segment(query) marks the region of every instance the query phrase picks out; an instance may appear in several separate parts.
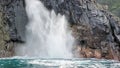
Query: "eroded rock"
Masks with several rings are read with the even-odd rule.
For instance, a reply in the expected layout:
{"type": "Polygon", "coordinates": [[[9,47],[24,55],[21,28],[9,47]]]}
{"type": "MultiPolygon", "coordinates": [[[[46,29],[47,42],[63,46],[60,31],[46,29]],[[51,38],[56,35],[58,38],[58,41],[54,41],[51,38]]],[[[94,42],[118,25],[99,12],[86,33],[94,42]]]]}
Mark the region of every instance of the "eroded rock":
{"type": "MultiPolygon", "coordinates": [[[[9,27],[6,21],[5,20],[5,16],[3,12],[1,10],[0,13],[0,57],[6,57],[13,56],[13,46],[12,42],[8,43],[6,41],[10,40],[10,38],[8,30],[9,27]]],[[[3,9],[1,6],[0,4],[1,9],[3,9]]]]}
{"type": "MultiPolygon", "coordinates": [[[[101,59],[102,58],[107,59],[111,59],[120,60],[120,22],[118,17],[117,19],[114,15],[107,11],[107,7],[104,7],[98,4],[97,4],[95,0],[41,0],[44,4],[49,10],[54,10],[56,13],[57,14],[59,13],[66,16],[70,24],[70,26],[73,32],[73,36],[74,36],[76,40],[76,44],[74,45],[73,52],[75,55],[75,57],[90,58],[97,58],[101,59]]],[[[25,28],[23,28],[24,27],[25,27],[27,20],[25,9],[25,5],[24,0],[0,0],[0,5],[1,3],[2,7],[0,7],[1,10],[2,12],[6,12],[3,14],[6,14],[6,18],[5,18],[9,27],[8,34],[11,36],[9,38],[5,38],[8,40],[10,39],[14,40],[18,39],[17,40],[25,35],[21,33],[24,33],[25,28]],[[1,9],[1,8],[5,8],[3,9],[1,9]],[[21,28],[22,26],[22,29],[21,28]],[[23,29],[23,32],[22,31],[23,29]]],[[[8,36],[3,36],[1,35],[0,37],[6,37],[8,36]]],[[[4,41],[0,41],[2,45],[4,41]]],[[[4,53],[4,50],[0,50],[4,53]]],[[[0,31],[1,34],[3,32],[1,31],[0,31]]],[[[15,42],[17,41],[13,41],[11,42],[15,42]]],[[[8,27],[6,28],[7,30],[8,28],[8,27]]],[[[5,47],[1,48],[4,49],[4,48],[5,47]]],[[[5,31],[4,29],[3,31],[5,31]]],[[[6,46],[5,48],[7,48],[6,46]]],[[[11,48],[10,49],[11,51],[11,48]]]]}
{"type": "Polygon", "coordinates": [[[96,2],[95,0],[61,0],[63,1],[59,0],[58,1],[54,0],[41,0],[44,4],[49,10],[55,10],[56,13],[60,13],[66,15],[66,16],[70,23],[73,31],[73,36],[74,36],[76,40],[76,49],[73,50],[77,50],[73,52],[75,53],[77,52],[77,55],[75,54],[78,58],[79,57],[81,56],[87,58],[98,58],[113,59],[120,60],[120,50],[119,35],[120,27],[119,29],[120,24],[119,23],[120,21],[116,19],[115,20],[115,16],[111,14],[111,13],[106,10],[108,9],[104,7],[97,3],[96,2]]]}
{"type": "Polygon", "coordinates": [[[6,57],[13,56],[14,54],[14,49],[15,43],[24,43],[24,41],[23,41],[25,37],[25,24],[27,24],[27,16],[25,10],[24,0],[0,0],[0,57],[6,57]]]}

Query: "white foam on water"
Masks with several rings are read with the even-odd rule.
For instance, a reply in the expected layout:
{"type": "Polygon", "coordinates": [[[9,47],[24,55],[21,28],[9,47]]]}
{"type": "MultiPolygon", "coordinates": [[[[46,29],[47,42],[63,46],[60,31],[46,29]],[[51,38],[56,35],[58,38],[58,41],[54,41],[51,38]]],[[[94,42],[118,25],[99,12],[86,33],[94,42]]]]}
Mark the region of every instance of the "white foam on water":
{"type": "Polygon", "coordinates": [[[64,59],[54,58],[56,59],[50,58],[38,58],[24,57],[10,57],[12,58],[8,58],[4,59],[6,58],[1,58],[0,61],[0,65],[1,63],[0,67],[3,67],[7,64],[11,64],[11,66],[13,65],[17,67],[23,67],[25,66],[25,68],[38,68],[36,67],[41,68],[120,68],[120,62],[116,61],[106,60],[90,59],[74,59],[76,58],[68,59],[64,59]],[[23,64],[24,66],[22,66],[23,64]]]}
{"type": "Polygon", "coordinates": [[[47,66],[49,68],[49,67],[52,68],[50,67],[61,68],[119,68],[120,67],[119,63],[120,65],[120,63],[115,62],[108,60],[106,61],[105,59],[104,61],[98,60],[96,61],[91,59],[87,60],[64,60],[66,59],[60,60],[53,60],[55,59],[51,60],[52,59],[47,60],[43,59],[45,60],[32,60],[28,62],[28,64],[37,65],[43,66],[47,66]]]}
{"type": "Polygon", "coordinates": [[[33,60],[35,61],[31,61],[27,63],[32,64],[42,65],[50,67],[56,67],[56,66],[60,68],[66,68],[77,67],[73,64],[76,64],[72,61],[70,61],[66,60],[68,61],[64,60],[33,60]]]}

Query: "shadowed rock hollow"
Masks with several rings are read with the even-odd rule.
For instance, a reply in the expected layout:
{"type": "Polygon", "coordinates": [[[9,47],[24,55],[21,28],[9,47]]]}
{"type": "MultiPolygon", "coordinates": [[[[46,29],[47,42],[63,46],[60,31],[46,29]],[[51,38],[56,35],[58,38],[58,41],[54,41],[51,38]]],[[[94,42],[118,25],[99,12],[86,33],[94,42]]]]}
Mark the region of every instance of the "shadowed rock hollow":
{"type": "MultiPolygon", "coordinates": [[[[76,41],[76,42],[73,49],[73,53],[75,56],[76,57],[93,58],[97,58],[102,59],[100,58],[111,59],[120,60],[120,22],[119,18],[118,18],[109,12],[108,12],[106,7],[100,5],[94,0],[41,0],[44,4],[49,10],[53,10],[57,13],[64,14],[67,18],[70,24],[70,26],[73,32],[73,36],[75,37],[76,41]]],[[[25,27],[26,22],[27,24],[27,20],[26,13],[24,7],[25,7],[25,3],[24,0],[8,0],[10,1],[1,0],[0,4],[1,6],[4,10],[0,12],[6,12],[2,14],[8,15],[3,17],[5,17],[5,20],[8,25],[5,25],[10,28],[7,30],[11,39],[7,40],[15,43],[16,42],[22,42],[23,39],[24,41],[24,36],[25,28],[21,28],[21,27],[25,27]]],[[[0,45],[0,46],[4,46],[5,45],[0,45]]],[[[2,29],[0,29],[0,30],[4,30],[2,29]]]]}

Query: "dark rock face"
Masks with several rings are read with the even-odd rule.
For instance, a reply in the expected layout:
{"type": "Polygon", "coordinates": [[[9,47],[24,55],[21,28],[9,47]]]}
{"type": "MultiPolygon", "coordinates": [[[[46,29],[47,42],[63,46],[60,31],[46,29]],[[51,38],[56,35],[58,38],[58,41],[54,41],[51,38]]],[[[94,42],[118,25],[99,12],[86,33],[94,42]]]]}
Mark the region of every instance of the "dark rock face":
{"type": "Polygon", "coordinates": [[[22,40],[24,37],[22,37],[26,35],[24,35],[25,31],[25,26],[27,22],[27,18],[24,6],[24,1],[22,0],[1,0],[1,2],[0,2],[3,8],[3,12],[4,12],[6,18],[5,18],[9,27],[9,29],[10,39],[14,41],[22,40]]]}
{"type": "Polygon", "coordinates": [[[120,41],[119,34],[120,30],[119,26],[120,22],[118,18],[117,20],[114,15],[113,15],[109,12],[103,7],[101,5],[97,4],[95,0],[56,0],[41,0],[44,4],[49,10],[53,9],[57,13],[65,14],[71,24],[71,26],[73,30],[73,36],[75,37],[77,45],[76,43],[75,50],[73,51],[79,53],[75,56],[79,57],[78,56],[89,58],[98,58],[113,59],[120,60],[120,41]]]}
{"type": "Polygon", "coordinates": [[[5,39],[0,38],[0,47],[1,45],[0,49],[1,47],[0,52],[0,57],[6,57],[13,56],[14,54],[14,45],[16,42],[19,43],[23,43],[25,31],[25,26],[27,22],[27,18],[24,6],[24,1],[22,0],[0,0],[0,15],[1,13],[0,19],[1,17],[0,25],[2,29],[0,29],[0,31],[4,31],[5,33],[2,32],[0,35],[0,36],[4,38],[5,36],[5,39]]]}
{"type": "MultiPolygon", "coordinates": [[[[111,59],[120,60],[120,23],[119,18],[116,17],[106,10],[105,7],[101,6],[102,5],[97,4],[95,0],[41,0],[44,4],[49,10],[53,10],[57,13],[64,14],[67,18],[70,24],[73,31],[73,36],[74,36],[76,40],[76,44],[74,45],[73,52],[75,55],[75,57],[94,58],[97,58],[102,59],[100,58],[111,59]]],[[[8,25],[5,25],[10,29],[7,29],[8,34],[9,38],[7,41],[8,43],[11,42],[24,42],[20,40],[24,40],[25,32],[25,26],[27,22],[27,18],[25,10],[25,5],[24,0],[0,0],[0,6],[4,9],[0,12],[4,12],[3,15],[4,13],[5,20],[8,25]]]]}
{"type": "MultiPolygon", "coordinates": [[[[0,57],[8,57],[8,56],[12,56],[13,55],[13,43],[12,42],[9,42],[9,43],[5,42],[10,40],[9,32],[8,32],[9,27],[8,27],[8,24],[7,21],[5,20],[6,18],[5,18],[5,15],[3,11],[4,8],[2,7],[2,5],[0,4],[0,57]]],[[[0,2],[1,3],[1,2],[0,2]]]]}

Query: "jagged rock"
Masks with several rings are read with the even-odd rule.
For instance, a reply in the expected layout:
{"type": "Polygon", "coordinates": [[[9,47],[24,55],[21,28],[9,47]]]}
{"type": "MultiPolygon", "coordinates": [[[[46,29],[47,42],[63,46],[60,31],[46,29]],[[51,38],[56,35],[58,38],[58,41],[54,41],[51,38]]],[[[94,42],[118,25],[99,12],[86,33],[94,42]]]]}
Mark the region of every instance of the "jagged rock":
{"type": "Polygon", "coordinates": [[[27,24],[27,16],[25,10],[24,0],[0,0],[0,57],[6,57],[13,56],[14,54],[14,43],[24,43],[24,41],[23,41],[25,37],[25,24],[27,24]]]}
{"type": "MultiPolygon", "coordinates": [[[[49,10],[54,10],[57,14],[59,13],[66,16],[71,26],[73,33],[74,38],[75,36],[76,41],[76,45],[74,45],[73,53],[75,54],[75,57],[92,58],[100,58],[120,60],[120,23],[119,18],[117,18],[109,12],[108,12],[106,7],[100,6],[102,5],[97,4],[95,0],[41,0],[44,4],[49,10]]],[[[14,40],[19,40],[20,36],[23,40],[24,38],[25,26],[27,22],[27,19],[25,10],[24,6],[25,6],[24,0],[0,0],[0,3],[4,9],[0,10],[0,11],[5,12],[6,18],[5,18],[9,27],[8,31],[11,39],[15,42],[14,40]]]]}
{"type": "MultiPolygon", "coordinates": [[[[6,43],[6,41],[5,40],[10,40],[10,37],[8,32],[8,25],[7,25],[7,22],[5,21],[5,16],[4,13],[2,11],[0,11],[0,57],[9,57],[9,56],[13,56],[13,49],[12,49],[13,48],[13,44],[11,44],[12,42],[9,43],[6,43]],[[6,47],[8,47],[6,48],[6,47]],[[11,48],[12,47],[12,48],[11,48]]],[[[1,7],[1,5],[0,6],[1,8],[0,9],[2,10],[3,8],[1,7]]]]}
{"type": "Polygon", "coordinates": [[[9,26],[9,31],[10,39],[14,41],[18,40],[22,41],[20,40],[24,40],[25,36],[25,26],[27,23],[27,17],[24,4],[24,0],[1,0],[1,2],[0,2],[3,8],[3,12],[4,12],[6,18],[5,18],[7,22],[7,23],[9,26]]]}
{"type": "Polygon", "coordinates": [[[115,16],[111,14],[111,13],[106,10],[108,9],[104,7],[97,3],[96,2],[95,0],[41,0],[44,4],[49,10],[53,10],[57,13],[63,14],[66,15],[67,18],[71,24],[71,25],[73,32],[73,36],[75,37],[77,45],[76,46],[76,50],[78,50],[73,52],[80,52],[79,55],[80,56],[88,58],[98,58],[113,59],[120,60],[120,35],[119,37],[120,29],[120,21],[116,19],[115,20],[115,16]]]}

